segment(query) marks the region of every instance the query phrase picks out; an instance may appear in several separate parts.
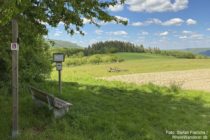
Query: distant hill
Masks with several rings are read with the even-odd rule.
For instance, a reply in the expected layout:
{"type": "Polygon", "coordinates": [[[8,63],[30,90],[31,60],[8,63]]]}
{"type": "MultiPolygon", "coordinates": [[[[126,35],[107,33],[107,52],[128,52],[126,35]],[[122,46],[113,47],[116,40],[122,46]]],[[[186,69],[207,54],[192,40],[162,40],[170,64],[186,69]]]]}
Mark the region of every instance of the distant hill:
{"type": "Polygon", "coordinates": [[[203,55],[210,56],[210,48],[188,48],[183,51],[188,51],[194,53],[195,54],[199,54],[203,55]]]}
{"type": "Polygon", "coordinates": [[[55,43],[54,46],[51,47],[60,48],[82,48],[82,47],[75,43],[69,42],[69,41],[55,40],[49,40],[52,41],[55,43]]]}

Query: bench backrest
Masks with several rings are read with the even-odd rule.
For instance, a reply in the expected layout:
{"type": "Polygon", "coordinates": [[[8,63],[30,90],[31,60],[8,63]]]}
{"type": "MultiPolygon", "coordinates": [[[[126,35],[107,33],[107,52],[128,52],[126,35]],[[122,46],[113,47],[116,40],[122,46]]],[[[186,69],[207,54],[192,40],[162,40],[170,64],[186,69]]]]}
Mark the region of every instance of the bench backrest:
{"type": "Polygon", "coordinates": [[[68,106],[72,105],[72,104],[65,101],[61,99],[55,97],[45,92],[31,86],[29,87],[32,94],[33,94],[34,98],[38,99],[50,105],[51,106],[52,106],[59,109],[68,107],[68,106]]]}

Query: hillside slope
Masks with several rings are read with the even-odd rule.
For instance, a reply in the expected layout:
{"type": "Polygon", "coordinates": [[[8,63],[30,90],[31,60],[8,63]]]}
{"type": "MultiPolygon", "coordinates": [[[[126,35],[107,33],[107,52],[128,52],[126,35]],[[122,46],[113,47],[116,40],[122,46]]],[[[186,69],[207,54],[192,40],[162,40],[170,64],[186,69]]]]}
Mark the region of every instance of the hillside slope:
{"type": "Polygon", "coordinates": [[[54,42],[54,46],[51,47],[62,48],[82,48],[82,47],[75,43],[69,42],[69,41],[55,40],[49,40],[54,42]]]}
{"type": "Polygon", "coordinates": [[[191,52],[195,54],[199,54],[203,55],[210,56],[210,48],[188,48],[184,50],[187,51],[191,52]]]}

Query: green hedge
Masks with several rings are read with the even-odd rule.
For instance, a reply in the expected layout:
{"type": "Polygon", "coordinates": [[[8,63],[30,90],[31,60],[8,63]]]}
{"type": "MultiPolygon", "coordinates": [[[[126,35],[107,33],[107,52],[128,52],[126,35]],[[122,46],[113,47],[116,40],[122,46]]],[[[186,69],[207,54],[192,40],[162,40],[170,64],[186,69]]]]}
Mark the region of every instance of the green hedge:
{"type": "Polygon", "coordinates": [[[98,55],[84,56],[86,57],[80,56],[81,57],[77,56],[74,56],[66,58],[66,62],[65,60],[64,65],[69,66],[74,66],[86,64],[93,64],[108,63],[115,63],[124,61],[124,60],[116,56],[112,55],[102,55],[96,54],[98,55]]]}

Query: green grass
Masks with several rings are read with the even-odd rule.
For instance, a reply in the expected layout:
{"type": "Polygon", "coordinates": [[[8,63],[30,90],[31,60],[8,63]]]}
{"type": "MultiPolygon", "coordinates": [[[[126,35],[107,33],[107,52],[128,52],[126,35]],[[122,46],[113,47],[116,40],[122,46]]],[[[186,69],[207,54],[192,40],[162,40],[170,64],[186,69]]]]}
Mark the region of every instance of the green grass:
{"type": "MultiPolygon", "coordinates": [[[[70,111],[62,119],[54,119],[52,114],[47,107],[37,108],[32,101],[31,96],[27,88],[21,85],[20,96],[20,130],[21,134],[19,140],[56,140],[60,139],[65,140],[152,140],[169,140],[172,138],[164,132],[167,130],[199,130],[210,131],[210,94],[205,92],[193,91],[184,91],[177,88],[158,87],[152,84],[140,86],[132,84],[126,84],[119,82],[109,82],[94,78],[99,75],[101,71],[103,76],[108,76],[107,72],[103,72],[102,69],[106,65],[87,65],[76,67],[65,67],[62,72],[63,80],[63,95],[57,95],[57,71],[53,70],[51,79],[43,83],[36,83],[34,85],[74,104],[70,111]]],[[[176,59],[172,58],[168,59],[157,58],[139,59],[139,56],[134,56],[138,59],[132,59],[116,65],[130,65],[126,67],[130,70],[134,70],[136,65],[137,72],[143,72],[147,70],[154,71],[159,67],[165,65],[170,65],[171,69],[164,67],[158,70],[173,70],[172,67],[176,66],[176,70],[181,69],[195,69],[200,67],[207,68],[208,66],[203,61],[209,62],[209,60],[194,60],[176,59]],[[152,66],[146,63],[154,64],[152,66]],[[199,65],[195,63],[199,61],[199,65]],[[140,71],[140,68],[145,69],[140,71]],[[188,67],[184,65],[189,64],[188,67]],[[133,68],[128,67],[133,66],[133,68]]],[[[6,87],[0,90],[0,109],[1,113],[0,118],[0,137],[6,140],[11,138],[11,116],[12,102],[10,91],[6,87]]]]}
{"type": "Polygon", "coordinates": [[[176,59],[173,57],[160,55],[156,54],[144,53],[116,53],[115,55],[126,60],[130,60],[143,59],[167,59],[165,58],[169,59],[168,58],[172,59],[176,59]]]}
{"type": "Polygon", "coordinates": [[[62,71],[65,73],[71,73],[71,75],[89,75],[95,77],[99,77],[117,75],[129,74],[138,73],[159,72],[166,71],[190,70],[193,69],[201,69],[210,68],[210,59],[179,59],[172,57],[157,55],[153,54],[125,53],[118,53],[117,56],[126,60],[120,63],[113,63],[94,65],[89,64],[80,66],[72,67],[67,68],[62,71]],[[107,70],[111,67],[115,67],[128,71],[124,71],[116,73],[111,73],[107,70]]]}

